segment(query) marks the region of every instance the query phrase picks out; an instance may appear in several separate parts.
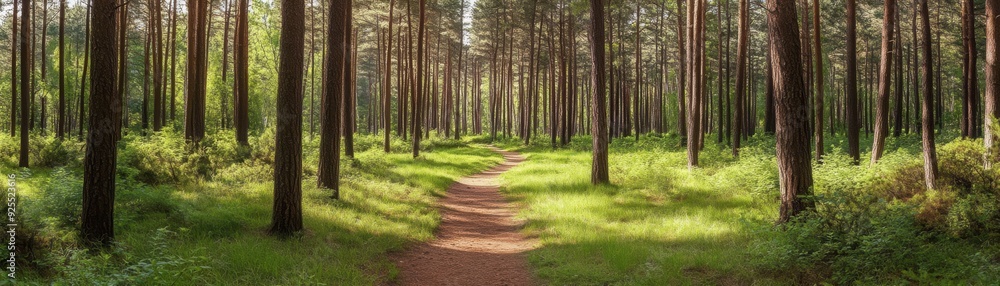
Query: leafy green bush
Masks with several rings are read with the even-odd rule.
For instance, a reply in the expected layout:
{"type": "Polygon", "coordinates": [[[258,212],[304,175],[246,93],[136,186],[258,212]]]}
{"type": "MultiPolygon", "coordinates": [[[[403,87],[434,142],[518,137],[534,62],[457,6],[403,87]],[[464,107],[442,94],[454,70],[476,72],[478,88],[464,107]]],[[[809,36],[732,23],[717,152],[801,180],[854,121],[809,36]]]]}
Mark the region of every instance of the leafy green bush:
{"type": "Polygon", "coordinates": [[[131,133],[124,138],[119,149],[118,166],[119,173],[128,178],[149,184],[171,183],[178,182],[197,172],[190,169],[190,164],[186,164],[187,144],[182,136],[175,133],[169,127],[160,132],[155,132],[146,136],[141,136],[131,133]]]}
{"type": "Polygon", "coordinates": [[[72,164],[77,164],[82,161],[84,147],[83,142],[72,140],[62,140],[58,139],[53,136],[41,136],[35,135],[30,137],[30,143],[29,152],[32,166],[45,167],[49,167],[62,166],[72,164]]]}
{"type": "Polygon", "coordinates": [[[922,156],[903,149],[889,153],[873,166],[856,166],[838,149],[825,156],[823,164],[814,167],[816,209],[804,213],[793,221],[780,226],[758,229],[754,236],[760,238],[750,252],[755,264],[762,269],[781,271],[791,270],[801,280],[818,282],[829,279],[838,284],[885,284],[890,282],[979,284],[1000,279],[1000,273],[994,261],[1000,257],[1000,249],[991,243],[1000,232],[1000,202],[997,198],[996,173],[983,168],[983,150],[981,141],[957,140],[939,147],[939,178],[937,190],[925,190],[922,156]]]}
{"type": "Polygon", "coordinates": [[[75,229],[78,225],[81,214],[81,207],[83,183],[80,175],[72,172],[64,168],[56,168],[51,174],[48,182],[43,191],[39,193],[39,197],[34,207],[41,211],[33,215],[44,216],[57,226],[71,228],[75,229]]]}

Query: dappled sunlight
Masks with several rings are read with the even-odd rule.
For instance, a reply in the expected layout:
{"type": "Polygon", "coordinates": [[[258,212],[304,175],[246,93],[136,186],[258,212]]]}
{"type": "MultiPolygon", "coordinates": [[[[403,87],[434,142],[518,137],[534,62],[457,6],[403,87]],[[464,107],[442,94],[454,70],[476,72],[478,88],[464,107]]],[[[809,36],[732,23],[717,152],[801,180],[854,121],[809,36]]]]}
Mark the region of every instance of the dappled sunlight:
{"type": "Polygon", "coordinates": [[[532,159],[504,175],[503,193],[524,207],[519,216],[527,220],[526,232],[539,237],[542,247],[530,253],[537,274],[551,281],[570,284],[612,284],[627,281],[638,284],[668,281],[691,283],[719,278],[722,272],[731,278],[749,274],[741,262],[745,260],[743,248],[748,239],[745,216],[760,212],[747,191],[714,184],[717,171],[706,167],[688,171],[684,149],[651,146],[640,151],[629,147],[627,152],[618,152],[620,148],[612,148],[609,168],[613,186],[592,186],[589,180],[590,152],[564,150],[550,151],[539,148],[520,149],[532,159]]]}

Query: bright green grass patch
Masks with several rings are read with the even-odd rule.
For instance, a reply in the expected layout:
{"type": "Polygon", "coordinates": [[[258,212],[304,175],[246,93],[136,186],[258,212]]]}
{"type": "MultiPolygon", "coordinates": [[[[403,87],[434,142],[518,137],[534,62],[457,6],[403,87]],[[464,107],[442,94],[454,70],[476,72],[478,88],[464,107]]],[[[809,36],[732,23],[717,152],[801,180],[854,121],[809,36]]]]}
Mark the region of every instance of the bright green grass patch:
{"type": "Polygon", "coordinates": [[[720,170],[724,150],[708,148],[703,157],[708,168],[687,171],[685,150],[678,147],[676,138],[660,139],[642,138],[655,143],[641,147],[612,145],[609,161],[612,186],[590,186],[590,153],[578,147],[579,141],[566,149],[553,150],[549,147],[534,146],[520,149],[529,160],[503,175],[502,191],[525,208],[519,215],[528,220],[526,231],[540,239],[541,247],[530,253],[530,259],[540,277],[549,283],[557,285],[594,285],[617,284],[653,285],[674,284],[717,284],[749,279],[750,270],[745,264],[745,249],[750,240],[745,230],[748,219],[760,220],[775,209],[754,202],[754,198],[748,190],[735,187],[727,181],[713,178],[720,170]]]}
{"type": "MultiPolygon", "coordinates": [[[[385,254],[409,243],[431,239],[440,217],[433,203],[455,179],[484,170],[503,161],[499,155],[481,147],[458,142],[435,141],[428,144],[416,160],[407,152],[386,154],[379,148],[367,148],[356,154],[355,160],[343,159],[341,182],[341,200],[331,200],[329,190],[317,189],[311,158],[306,157],[304,165],[307,174],[303,182],[303,209],[305,232],[300,236],[284,240],[275,238],[265,233],[270,221],[273,186],[270,178],[241,178],[248,183],[235,184],[207,179],[185,180],[175,184],[151,186],[129,180],[119,181],[116,203],[116,228],[119,245],[107,261],[98,262],[59,258],[75,247],[75,225],[62,226],[47,222],[43,234],[61,234],[60,242],[46,246],[46,273],[24,273],[28,280],[20,281],[99,283],[83,280],[113,281],[116,274],[140,275],[127,269],[157,259],[172,262],[182,261],[181,267],[194,266],[196,274],[175,276],[168,273],[143,278],[143,283],[165,284],[284,285],[355,285],[374,284],[394,279],[397,271],[385,254]],[[150,239],[162,232],[161,227],[169,231],[164,240],[150,239]]],[[[65,192],[80,191],[82,173],[78,168],[34,169],[34,173],[18,182],[26,216],[36,216],[33,221],[46,222],[49,215],[30,210],[58,200],[47,198],[47,193],[59,193],[58,186],[70,185],[65,192]]],[[[377,140],[361,137],[362,142],[377,140]]],[[[72,197],[61,200],[73,201],[72,197]]]]}

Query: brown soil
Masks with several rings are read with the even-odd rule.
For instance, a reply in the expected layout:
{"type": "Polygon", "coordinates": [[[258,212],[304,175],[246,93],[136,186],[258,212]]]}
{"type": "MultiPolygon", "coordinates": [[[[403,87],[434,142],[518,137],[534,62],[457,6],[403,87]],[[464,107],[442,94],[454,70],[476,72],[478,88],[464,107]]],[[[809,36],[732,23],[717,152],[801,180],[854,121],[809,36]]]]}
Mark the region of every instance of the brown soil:
{"type": "Polygon", "coordinates": [[[504,151],[491,146],[490,148],[504,156],[505,162],[489,170],[460,179],[449,187],[446,196],[438,202],[442,220],[434,240],[414,246],[391,257],[401,271],[395,284],[404,285],[536,285],[525,256],[525,252],[532,249],[534,243],[520,233],[522,224],[514,219],[515,210],[499,193],[497,176],[526,159],[517,153],[504,151]]]}

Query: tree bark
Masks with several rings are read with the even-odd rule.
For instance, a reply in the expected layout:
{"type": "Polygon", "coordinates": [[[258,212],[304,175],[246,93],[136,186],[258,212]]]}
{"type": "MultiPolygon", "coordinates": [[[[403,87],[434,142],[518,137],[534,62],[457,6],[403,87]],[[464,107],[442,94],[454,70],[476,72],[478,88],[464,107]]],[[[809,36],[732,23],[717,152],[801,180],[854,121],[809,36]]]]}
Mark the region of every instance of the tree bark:
{"type": "Polygon", "coordinates": [[[345,154],[349,159],[354,157],[353,143],[354,127],[354,110],[355,106],[353,93],[354,89],[352,53],[352,22],[353,17],[352,0],[345,0],[345,14],[343,22],[344,28],[344,57],[343,64],[344,68],[343,72],[342,113],[342,125],[341,129],[343,134],[345,154]]]}
{"type": "Polygon", "coordinates": [[[64,41],[65,27],[65,16],[66,0],[60,0],[59,15],[59,37],[58,41],[59,49],[58,59],[59,61],[59,71],[58,78],[59,90],[58,109],[56,129],[56,134],[59,139],[63,139],[66,131],[66,116],[65,87],[65,62],[64,55],[65,45],[64,41]]]}
{"type": "MultiPolygon", "coordinates": [[[[117,150],[117,131],[115,124],[121,113],[120,97],[116,91],[118,51],[116,47],[117,23],[117,4],[115,0],[93,0],[93,45],[89,47],[94,55],[92,70],[93,77],[90,83],[91,96],[89,126],[84,163],[84,175],[80,235],[84,242],[97,247],[110,247],[114,239],[113,219],[114,215],[115,179],[117,150]]],[[[27,45],[27,37],[22,37],[22,49],[27,45]]],[[[30,5],[30,0],[25,0],[26,6],[30,5]]],[[[28,50],[24,49],[22,55],[28,50]]]]}
{"type": "Polygon", "coordinates": [[[86,16],[85,38],[84,51],[84,59],[81,78],[80,81],[80,86],[78,106],[78,119],[79,123],[78,136],[79,140],[83,140],[84,121],[85,119],[84,105],[86,86],[86,81],[88,72],[91,68],[89,63],[90,59],[90,52],[91,48],[90,44],[91,36],[90,29],[91,31],[91,23],[92,19],[91,12],[92,5],[90,5],[92,1],[88,1],[86,16]]]}
{"type": "Polygon", "coordinates": [[[14,137],[17,131],[18,99],[17,80],[18,82],[17,71],[17,55],[19,42],[18,33],[18,9],[17,0],[12,0],[11,31],[11,48],[10,61],[11,65],[10,74],[11,98],[10,127],[10,136],[14,137]]]}
{"type": "MultiPolygon", "coordinates": [[[[767,1],[768,27],[772,53],[773,77],[776,81],[775,87],[776,115],[776,150],[780,179],[781,201],[779,222],[786,222],[801,212],[812,207],[813,203],[801,197],[810,195],[813,182],[809,148],[809,102],[804,92],[798,30],[797,16],[794,1],[767,1]]],[[[853,0],[849,0],[849,9],[853,10],[853,0]]]]}
{"type": "Polygon", "coordinates": [[[922,107],[922,131],[923,151],[925,175],[925,182],[928,189],[936,189],[936,178],[938,173],[933,124],[933,81],[931,76],[933,73],[933,60],[932,56],[928,4],[928,0],[918,0],[920,7],[922,34],[922,39],[921,44],[923,53],[922,80],[922,92],[923,96],[922,107]]]}
{"type": "Polygon", "coordinates": [[[1000,92],[1000,64],[998,60],[1000,44],[1000,20],[996,19],[1000,16],[1000,0],[986,0],[986,58],[985,77],[986,90],[984,104],[985,104],[984,131],[984,143],[986,152],[984,163],[986,168],[991,168],[992,163],[997,160],[994,148],[998,130],[993,129],[997,125],[995,120],[1000,119],[1000,101],[997,97],[1000,92]]]}
{"type": "Polygon", "coordinates": [[[823,117],[825,96],[824,95],[824,82],[823,55],[821,43],[820,6],[820,0],[813,0],[813,20],[815,53],[815,95],[814,100],[815,104],[814,113],[814,122],[815,126],[813,131],[815,142],[815,160],[820,163],[824,152],[823,129],[823,117]]]}
{"type": "Polygon", "coordinates": [[[860,159],[859,142],[860,122],[859,117],[859,108],[857,90],[857,53],[856,44],[857,40],[856,31],[856,0],[847,0],[847,26],[846,31],[847,35],[846,52],[847,61],[846,68],[846,108],[848,144],[849,145],[848,152],[855,165],[860,159]]]}
{"type": "Polygon", "coordinates": [[[21,104],[20,108],[21,112],[19,167],[29,167],[29,145],[30,105],[31,92],[30,83],[32,62],[31,35],[31,8],[33,4],[31,0],[22,0],[23,11],[22,16],[20,44],[21,69],[20,79],[21,87],[20,94],[21,104]]]}
{"type": "Polygon", "coordinates": [[[346,1],[335,1],[330,4],[329,11],[329,19],[327,35],[327,54],[324,58],[326,74],[330,81],[325,81],[324,92],[324,97],[321,103],[323,107],[321,113],[321,136],[318,175],[318,187],[332,190],[332,198],[339,199],[339,177],[340,147],[342,100],[344,93],[343,80],[345,71],[346,49],[346,29],[345,25],[347,10],[350,4],[346,1]]]}
{"type": "Polygon", "coordinates": [[[205,115],[206,87],[207,79],[204,67],[207,63],[207,21],[210,9],[208,0],[189,0],[188,5],[188,43],[187,76],[186,84],[187,90],[185,105],[185,139],[197,143],[205,136],[205,115]]]}
{"type": "MultiPolygon", "coordinates": [[[[386,154],[391,152],[390,143],[391,117],[391,95],[392,91],[391,80],[392,52],[393,16],[395,0],[390,0],[387,39],[387,43],[385,69],[384,91],[382,101],[383,125],[384,132],[383,137],[383,150],[386,154]]],[[[399,91],[397,96],[401,96],[402,86],[398,86],[399,91]]],[[[401,66],[402,58],[398,58],[397,61],[400,61],[396,64],[401,66]]]]}
{"type": "Polygon", "coordinates": [[[893,38],[894,17],[897,8],[895,0],[885,0],[884,5],[884,11],[879,71],[878,96],[875,120],[875,126],[870,164],[874,165],[881,157],[884,150],[885,139],[888,133],[889,115],[889,103],[893,56],[892,52],[893,38]]]}
{"type": "Polygon", "coordinates": [[[288,236],[303,229],[302,220],[301,192],[302,170],[301,162],[302,150],[302,84],[303,75],[301,71],[304,61],[304,0],[281,0],[281,33],[277,107],[277,120],[275,137],[274,196],[270,233],[280,236],[288,236]]]}
{"type": "MultiPolygon", "coordinates": [[[[414,158],[418,157],[421,138],[421,120],[423,117],[423,94],[423,85],[425,74],[421,73],[414,76],[415,82],[415,87],[413,117],[413,124],[412,153],[414,158]]],[[[417,53],[416,70],[419,72],[423,71],[424,59],[424,50],[426,22],[426,0],[419,0],[419,20],[417,42],[417,53]]]]}
{"type": "Polygon", "coordinates": [[[749,14],[749,0],[740,0],[739,9],[737,55],[736,88],[735,103],[736,105],[734,123],[732,127],[732,132],[731,139],[733,143],[732,148],[733,157],[738,157],[740,145],[744,115],[744,102],[747,92],[747,74],[749,27],[750,23],[749,14]]]}
{"type": "Polygon", "coordinates": [[[248,25],[249,19],[249,0],[237,0],[238,2],[236,21],[236,29],[234,37],[234,83],[235,87],[234,110],[234,126],[236,130],[236,141],[241,145],[248,146],[249,112],[248,108],[249,106],[248,86],[249,80],[249,55],[248,48],[249,36],[248,25]]]}
{"type": "Polygon", "coordinates": [[[604,17],[603,0],[590,0],[590,14],[591,20],[590,33],[592,60],[591,76],[593,87],[591,113],[593,118],[591,127],[593,148],[592,157],[591,184],[609,184],[608,163],[608,136],[607,127],[605,85],[604,76],[605,66],[604,17]]]}

